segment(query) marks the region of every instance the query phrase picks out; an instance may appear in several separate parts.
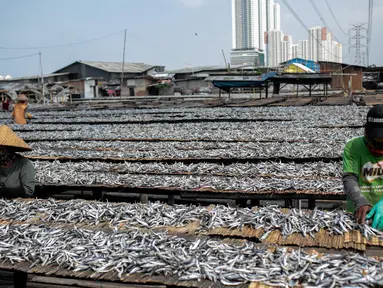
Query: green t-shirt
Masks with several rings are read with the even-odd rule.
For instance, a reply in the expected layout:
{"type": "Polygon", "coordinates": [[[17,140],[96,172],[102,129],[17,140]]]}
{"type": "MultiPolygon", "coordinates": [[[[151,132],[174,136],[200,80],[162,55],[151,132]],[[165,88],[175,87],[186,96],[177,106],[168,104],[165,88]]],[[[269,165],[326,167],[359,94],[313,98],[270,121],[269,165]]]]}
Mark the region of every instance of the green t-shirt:
{"type": "MultiPolygon", "coordinates": [[[[358,182],[362,193],[371,204],[372,205],[376,204],[379,200],[383,198],[383,157],[374,157],[369,151],[366,145],[366,140],[364,136],[350,140],[346,145],[343,156],[343,173],[352,173],[358,175],[358,182]]],[[[348,200],[347,203],[347,210],[354,213],[354,203],[348,200]]]]}

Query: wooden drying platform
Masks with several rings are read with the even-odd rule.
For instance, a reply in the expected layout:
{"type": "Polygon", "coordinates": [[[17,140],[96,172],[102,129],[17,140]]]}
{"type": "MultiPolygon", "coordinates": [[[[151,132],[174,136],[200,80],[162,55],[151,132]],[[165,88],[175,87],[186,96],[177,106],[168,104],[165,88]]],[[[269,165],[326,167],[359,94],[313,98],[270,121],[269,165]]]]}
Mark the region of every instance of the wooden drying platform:
{"type": "Polygon", "coordinates": [[[344,106],[349,105],[353,102],[352,101],[349,97],[342,96],[338,96],[340,97],[330,97],[326,100],[322,102],[318,102],[317,105],[320,106],[344,106]]]}
{"type": "Polygon", "coordinates": [[[367,95],[361,98],[361,100],[363,100],[367,106],[373,106],[383,104],[383,94],[379,94],[377,95],[367,95]]]}
{"type": "Polygon", "coordinates": [[[105,186],[107,185],[47,185],[37,184],[35,192],[35,196],[41,198],[55,197],[60,198],[70,196],[71,198],[90,199],[94,200],[114,202],[118,201],[129,202],[133,200],[147,203],[149,199],[164,201],[171,205],[179,202],[185,204],[196,203],[225,203],[233,201],[242,206],[259,206],[261,200],[268,201],[284,201],[285,208],[294,207],[299,208],[300,202],[295,200],[307,200],[309,209],[314,209],[316,205],[316,201],[345,201],[347,196],[343,193],[330,193],[314,191],[295,191],[291,190],[283,191],[261,191],[252,193],[241,191],[217,191],[204,188],[192,190],[184,190],[171,187],[165,188],[141,187],[128,187],[121,185],[105,186]]]}
{"type": "MultiPolygon", "coordinates": [[[[31,286],[41,288],[45,287],[58,288],[61,286],[53,286],[60,283],[70,287],[75,284],[78,287],[102,287],[109,288],[113,287],[120,288],[164,288],[168,286],[174,287],[197,288],[215,288],[228,287],[218,282],[212,282],[204,279],[200,282],[194,281],[179,281],[178,276],[147,276],[140,274],[123,275],[120,279],[116,272],[103,273],[99,273],[89,270],[79,272],[75,272],[60,268],[56,265],[42,266],[38,265],[30,269],[31,263],[24,262],[12,265],[10,262],[5,263],[0,263],[0,268],[7,271],[18,272],[18,277],[24,278],[27,283],[29,277],[31,281],[39,283],[39,286],[31,286]],[[40,274],[47,277],[39,277],[40,274]]],[[[251,283],[235,286],[239,288],[248,288],[251,283]]],[[[259,283],[254,283],[252,287],[267,287],[259,283]]],[[[30,287],[29,285],[23,287],[30,287]]]]}
{"type": "Polygon", "coordinates": [[[248,191],[221,190],[215,190],[211,188],[206,188],[202,187],[197,189],[190,190],[172,187],[131,187],[124,185],[89,185],[45,184],[37,184],[36,191],[36,195],[40,196],[44,195],[47,196],[65,191],[82,191],[87,190],[96,191],[104,193],[111,192],[147,194],[150,195],[176,195],[186,199],[195,199],[199,198],[241,200],[279,200],[294,199],[337,200],[346,200],[346,196],[344,193],[334,192],[326,192],[311,190],[267,190],[250,192],[248,191]]]}
{"type": "MultiPolygon", "coordinates": [[[[179,276],[164,276],[160,275],[148,276],[136,273],[130,275],[126,274],[119,278],[117,273],[113,271],[106,273],[98,273],[89,269],[84,271],[76,272],[61,268],[56,265],[43,266],[39,265],[32,267],[30,262],[24,262],[11,264],[9,261],[0,263],[0,269],[17,273],[18,281],[18,287],[46,287],[55,288],[61,287],[56,285],[61,285],[92,288],[101,287],[110,288],[114,287],[119,288],[165,288],[168,286],[174,287],[197,288],[220,288],[227,287],[219,282],[212,282],[207,280],[197,281],[179,281],[179,276]],[[25,286],[26,283],[36,283],[32,285],[25,286]]],[[[17,222],[1,221],[1,224],[19,225],[24,224],[41,224],[46,226],[64,229],[73,229],[75,225],[77,229],[87,229],[95,231],[103,231],[107,233],[113,233],[113,231],[107,227],[107,224],[103,223],[96,225],[68,224],[39,222],[36,218],[29,221],[23,222],[17,222]]],[[[255,288],[268,287],[260,283],[248,283],[236,286],[239,288],[255,288]]],[[[240,240],[234,239],[224,239],[223,242],[227,244],[239,244],[240,240]]],[[[199,236],[185,235],[181,235],[182,237],[195,239],[199,236]]],[[[270,249],[276,249],[271,246],[270,249]]]]}
{"type": "MultiPolygon", "coordinates": [[[[130,231],[132,229],[139,229],[143,231],[150,231],[152,230],[165,231],[173,235],[193,240],[202,237],[214,238],[218,237],[226,243],[235,244],[241,244],[240,239],[262,243],[266,245],[273,245],[318,248],[341,250],[371,251],[376,256],[383,256],[383,240],[379,240],[376,236],[368,240],[358,231],[354,231],[340,235],[332,235],[327,231],[323,229],[314,234],[315,239],[308,235],[305,238],[302,234],[296,233],[285,238],[281,234],[277,229],[270,233],[267,238],[263,239],[264,229],[256,229],[246,226],[242,229],[216,228],[209,230],[201,230],[200,222],[196,221],[182,227],[175,227],[165,226],[148,229],[138,227],[130,226],[128,221],[121,221],[117,227],[118,232],[130,231]]],[[[40,216],[23,221],[1,220],[0,224],[19,225],[25,224],[42,225],[54,228],[66,229],[70,230],[75,228],[96,231],[102,231],[106,233],[113,233],[115,227],[108,222],[104,222],[97,225],[82,223],[65,223],[47,222],[43,221],[46,215],[42,214],[40,216]]],[[[210,210],[214,207],[210,205],[210,210]]]]}
{"type": "Polygon", "coordinates": [[[287,98],[281,97],[275,97],[271,98],[267,98],[254,100],[247,101],[241,102],[243,103],[229,104],[225,105],[225,107],[257,107],[268,106],[268,105],[280,102],[282,102],[287,98]]]}
{"type": "Polygon", "coordinates": [[[317,98],[309,97],[298,97],[296,98],[290,98],[286,99],[286,101],[278,103],[271,104],[268,106],[275,107],[280,107],[299,106],[304,106],[312,104],[316,99],[317,98]]]}
{"type": "Polygon", "coordinates": [[[39,160],[54,161],[58,160],[61,162],[81,162],[88,161],[116,163],[133,162],[137,162],[146,163],[151,162],[172,163],[181,162],[186,164],[199,163],[217,163],[227,165],[238,163],[256,163],[268,161],[273,161],[285,163],[306,163],[315,162],[319,161],[327,163],[337,161],[342,161],[342,156],[326,157],[308,157],[304,158],[282,157],[268,157],[246,158],[223,158],[219,157],[215,158],[123,158],[101,157],[70,157],[57,155],[55,156],[46,156],[30,155],[30,154],[25,156],[31,160],[39,160]]]}
{"type": "MultiPolygon", "coordinates": [[[[182,142],[180,143],[189,142],[197,142],[218,143],[216,142],[225,143],[323,143],[323,141],[307,140],[279,140],[275,139],[265,140],[259,139],[261,140],[247,139],[237,139],[233,140],[227,139],[214,139],[192,138],[188,139],[166,138],[102,138],[69,138],[61,139],[39,138],[35,139],[31,138],[22,138],[26,142],[57,142],[76,141],[87,142],[85,141],[96,142],[109,142],[113,141],[130,142],[182,142]]],[[[55,132],[53,131],[46,131],[49,132],[55,132]]],[[[29,132],[35,132],[34,130],[29,132]]],[[[70,149],[76,149],[75,147],[70,149]]],[[[91,148],[86,150],[92,150],[91,148]]]]}
{"type": "Polygon", "coordinates": [[[213,119],[209,118],[204,118],[202,119],[196,118],[194,119],[178,119],[148,120],[136,121],[130,120],[112,121],[108,120],[86,121],[61,122],[57,121],[43,121],[33,120],[32,124],[41,124],[60,125],[64,124],[69,125],[94,125],[117,124],[139,124],[141,125],[148,124],[169,123],[167,124],[190,123],[219,123],[250,122],[280,122],[293,121],[293,119],[277,118],[249,118],[245,119],[241,118],[217,118],[213,119]]]}

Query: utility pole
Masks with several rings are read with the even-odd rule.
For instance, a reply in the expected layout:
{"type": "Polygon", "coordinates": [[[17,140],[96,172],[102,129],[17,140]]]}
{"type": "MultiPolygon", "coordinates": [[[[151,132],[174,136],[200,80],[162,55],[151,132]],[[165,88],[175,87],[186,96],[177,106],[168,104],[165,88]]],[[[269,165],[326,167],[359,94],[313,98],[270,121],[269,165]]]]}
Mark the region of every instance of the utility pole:
{"type": "Polygon", "coordinates": [[[42,58],[42,54],[43,53],[39,52],[39,61],[40,65],[41,79],[42,89],[43,103],[45,106],[45,99],[44,78],[43,71],[42,58]]]}
{"type": "Polygon", "coordinates": [[[355,65],[366,66],[368,65],[367,61],[368,55],[368,30],[367,25],[366,23],[362,23],[360,24],[353,24],[352,27],[349,32],[349,54],[352,55],[351,53],[354,49],[355,54],[354,55],[354,63],[355,65]]]}
{"type": "Polygon", "coordinates": [[[223,48],[222,51],[222,52],[225,64],[227,71],[230,72],[229,69],[229,68],[226,58],[225,53],[223,48]]]}
{"type": "Polygon", "coordinates": [[[124,38],[123,55],[122,70],[121,74],[120,89],[120,98],[122,97],[123,85],[124,73],[125,59],[126,43],[126,39],[127,29],[125,29],[124,34],[124,38]]]}
{"type": "Polygon", "coordinates": [[[370,58],[371,44],[372,26],[373,12],[374,2],[373,0],[369,0],[369,12],[368,29],[368,36],[367,53],[367,66],[371,65],[370,64],[370,58]]]}

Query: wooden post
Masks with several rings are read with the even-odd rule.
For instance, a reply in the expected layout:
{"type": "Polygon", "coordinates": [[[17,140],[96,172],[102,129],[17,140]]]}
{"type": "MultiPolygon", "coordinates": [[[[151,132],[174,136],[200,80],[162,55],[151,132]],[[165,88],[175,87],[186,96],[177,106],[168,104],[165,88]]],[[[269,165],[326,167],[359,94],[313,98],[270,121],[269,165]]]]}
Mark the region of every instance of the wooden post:
{"type": "Polygon", "coordinates": [[[140,202],[144,204],[147,204],[149,202],[148,198],[148,194],[140,194],[140,202]]]}
{"type": "Polygon", "coordinates": [[[240,207],[246,207],[247,205],[247,200],[243,199],[239,199],[241,200],[236,200],[236,204],[240,207]]]}
{"type": "Polygon", "coordinates": [[[102,201],[104,197],[104,194],[102,190],[96,189],[94,190],[93,191],[93,197],[95,200],[102,201]]]}
{"type": "Polygon", "coordinates": [[[301,200],[299,199],[294,199],[293,202],[293,207],[300,210],[301,208],[301,200]]]}
{"type": "Polygon", "coordinates": [[[316,200],[314,199],[309,199],[308,202],[308,207],[310,210],[314,210],[316,206],[316,200]]]}
{"type": "Polygon", "coordinates": [[[251,206],[254,207],[259,207],[260,205],[260,200],[256,199],[252,199],[254,200],[251,200],[251,206]]]}
{"type": "Polygon", "coordinates": [[[285,208],[291,208],[293,206],[293,202],[292,199],[285,199],[285,208]]]}
{"type": "Polygon", "coordinates": [[[16,271],[13,273],[14,287],[15,288],[23,288],[27,287],[27,281],[28,277],[27,273],[18,271],[16,271]]]}
{"type": "Polygon", "coordinates": [[[175,195],[173,194],[169,194],[168,197],[168,204],[170,205],[174,205],[175,203],[175,195]]]}

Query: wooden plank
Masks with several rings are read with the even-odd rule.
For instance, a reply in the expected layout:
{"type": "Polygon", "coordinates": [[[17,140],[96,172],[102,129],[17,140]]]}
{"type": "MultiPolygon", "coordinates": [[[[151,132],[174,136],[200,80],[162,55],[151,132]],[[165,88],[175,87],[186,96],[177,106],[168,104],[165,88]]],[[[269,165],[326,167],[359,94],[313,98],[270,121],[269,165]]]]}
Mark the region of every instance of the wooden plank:
{"type": "Polygon", "coordinates": [[[123,284],[106,282],[94,281],[66,278],[47,277],[43,276],[33,276],[31,279],[32,282],[47,284],[64,285],[72,287],[72,286],[88,288],[97,288],[101,287],[106,288],[129,288],[127,287],[134,288],[166,288],[166,285],[151,285],[129,284],[123,284]]]}
{"type": "Polygon", "coordinates": [[[252,100],[246,102],[234,104],[228,104],[224,106],[228,107],[257,107],[266,106],[274,103],[281,102],[285,100],[285,98],[281,97],[275,97],[271,98],[266,98],[262,99],[252,100]]]}

